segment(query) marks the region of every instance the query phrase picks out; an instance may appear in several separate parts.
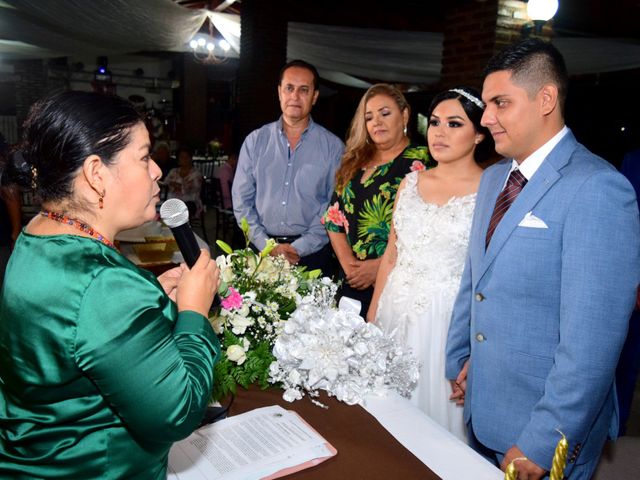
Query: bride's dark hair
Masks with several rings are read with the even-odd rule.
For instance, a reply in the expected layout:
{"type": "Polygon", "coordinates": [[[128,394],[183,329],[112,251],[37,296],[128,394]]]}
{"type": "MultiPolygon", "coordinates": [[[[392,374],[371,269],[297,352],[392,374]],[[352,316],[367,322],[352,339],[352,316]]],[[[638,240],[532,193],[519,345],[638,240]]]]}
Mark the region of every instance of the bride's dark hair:
{"type": "Polygon", "coordinates": [[[459,101],[467,116],[473,124],[476,132],[484,134],[484,138],[476,147],[474,154],[474,158],[476,162],[480,163],[488,159],[494,149],[494,143],[491,135],[487,128],[481,125],[481,120],[484,110],[484,105],[481,100],[481,95],[476,89],[466,86],[460,86],[441,92],[434,97],[428,109],[428,118],[430,118],[437,105],[445,100],[454,99],[459,101]]]}

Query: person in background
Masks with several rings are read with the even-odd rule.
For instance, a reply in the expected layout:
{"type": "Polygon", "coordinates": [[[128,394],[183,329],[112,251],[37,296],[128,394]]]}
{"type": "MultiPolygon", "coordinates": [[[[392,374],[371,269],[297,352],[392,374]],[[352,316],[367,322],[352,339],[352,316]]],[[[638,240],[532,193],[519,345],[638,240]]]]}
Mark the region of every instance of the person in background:
{"type": "Polygon", "coordinates": [[[268,239],[274,239],[278,245],[272,250],[271,255],[283,255],[290,263],[303,265],[311,269],[321,269],[325,275],[333,274],[334,261],[326,232],[320,221],[333,191],[335,174],[343,149],[343,143],[339,138],[312,120],[310,113],[319,96],[319,76],[314,66],[302,60],[292,60],[281,69],[278,93],[282,115],[279,120],[265,125],[249,134],[242,145],[232,189],[233,207],[238,225],[245,217],[250,227],[250,240],[259,251],[264,248],[268,239]]]}
{"type": "Polygon", "coordinates": [[[171,156],[171,151],[168,143],[163,141],[157,141],[154,146],[154,151],[152,155],[153,159],[161,169],[162,173],[162,178],[166,178],[166,177],[171,170],[177,166],[177,163],[175,158],[171,156]]]}
{"type": "Polygon", "coordinates": [[[219,179],[220,183],[222,199],[222,205],[225,210],[232,210],[232,195],[231,193],[234,176],[238,158],[237,154],[231,152],[225,162],[218,166],[216,166],[213,172],[213,177],[219,179]]]}
{"type": "Polygon", "coordinates": [[[484,160],[492,143],[488,132],[480,123],[484,108],[479,92],[469,87],[459,87],[437,94],[429,107],[427,136],[429,151],[437,164],[436,168],[408,173],[398,188],[388,244],[378,270],[373,298],[367,320],[376,322],[384,332],[412,350],[421,363],[418,385],[410,400],[430,417],[462,440],[466,442],[466,429],[463,419],[463,408],[449,400],[450,386],[445,376],[445,346],[453,306],[463,271],[477,190],[482,172],[478,162],[484,160]]]}
{"type": "Polygon", "coordinates": [[[519,478],[538,480],[550,471],[561,431],[568,441],[565,475],[571,479],[591,479],[607,436],[617,437],[618,423],[614,376],[640,279],[640,226],[635,194],[629,182],[608,163],[580,145],[565,124],[563,111],[569,82],[565,62],[559,51],[551,44],[536,38],[514,43],[495,55],[486,66],[482,95],[486,107],[481,121],[494,138],[496,151],[507,158],[484,171],[478,191],[469,244],[469,254],[454,308],[448,337],[446,373],[453,386],[452,398],[463,403],[470,445],[504,470],[513,462],[519,478]]]}
{"type": "Polygon", "coordinates": [[[192,159],[193,155],[190,149],[183,146],[178,149],[177,153],[178,163],[178,167],[171,170],[164,181],[168,188],[168,198],[177,198],[185,202],[189,210],[189,214],[191,218],[199,216],[202,212],[204,207],[201,194],[202,194],[203,176],[201,172],[194,167],[192,159]]]}
{"type": "Polygon", "coordinates": [[[7,268],[0,304],[0,478],[115,479],[127,478],[166,479],[168,452],[173,442],[185,438],[200,424],[210,398],[220,346],[207,318],[219,281],[219,270],[205,249],[191,270],[181,265],[158,277],[130,263],[111,243],[118,232],[138,226],[155,218],[161,171],[149,155],[150,137],[139,114],[128,101],[116,96],[70,90],[36,103],[28,117],[20,156],[14,154],[16,181],[26,186],[34,185],[44,209],[27,225],[18,238],[7,268]]]}
{"type": "Polygon", "coordinates": [[[345,152],[336,175],[336,189],[322,220],[341,268],[340,276],[343,281],[338,295],[349,297],[359,301],[361,305],[360,316],[366,316],[371,300],[379,264],[387,245],[395,197],[398,186],[407,173],[432,167],[436,164],[428,158],[427,147],[411,145],[406,131],[410,116],[410,107],[403,94],[393,86],[385,84],[376,84],[368,89],[360,100],[349,130],[345,152]]]}

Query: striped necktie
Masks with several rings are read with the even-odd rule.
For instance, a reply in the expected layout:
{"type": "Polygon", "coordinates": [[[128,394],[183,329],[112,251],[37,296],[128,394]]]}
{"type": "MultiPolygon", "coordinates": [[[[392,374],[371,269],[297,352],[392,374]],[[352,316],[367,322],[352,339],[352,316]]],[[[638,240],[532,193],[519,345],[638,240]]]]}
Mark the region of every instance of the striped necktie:
{"type": "Polygon", "coordinates": [[[527,180],[521,172],[516,168],[511,173],[508,179],[505,187],[498,197],[495,206],[489,225],[486,238],[485,248],[487,248],[494,232],[498,224],[510,206],[523,188],[527,182],[527,180]]]}

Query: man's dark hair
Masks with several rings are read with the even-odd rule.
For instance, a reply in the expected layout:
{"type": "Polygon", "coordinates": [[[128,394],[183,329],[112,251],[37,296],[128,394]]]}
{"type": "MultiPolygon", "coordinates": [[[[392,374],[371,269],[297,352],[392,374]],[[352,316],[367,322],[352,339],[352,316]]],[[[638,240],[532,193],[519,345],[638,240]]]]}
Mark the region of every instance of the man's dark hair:
{"type": "Polygon", "coordinates": [[[563,112],[568,89],[569,79],[567,69],[562,54],[551,43],[535,38],[531,38],[510,45],[495,55],[488,63],[484,71],[485,79],[489,74],[501,71],[510,71],[512,75],[512,81],[526,89],[530,97],[534,96],[544,84],[553,83],[558,87],[558,99],[561,111],[563,112]]]}
{"type": "Polygon", "coordinates": [[[294,67],[303,68],[309,70],[313,74],[313,78],[314,90],[318,90],[319,86],[319,75],[317,69],[311,64],[303,60],[297,59],[291,61],[284,65],[280,71],[279,78],[279,85],[281,84],[285,71],[290,68],[294,67]]]}

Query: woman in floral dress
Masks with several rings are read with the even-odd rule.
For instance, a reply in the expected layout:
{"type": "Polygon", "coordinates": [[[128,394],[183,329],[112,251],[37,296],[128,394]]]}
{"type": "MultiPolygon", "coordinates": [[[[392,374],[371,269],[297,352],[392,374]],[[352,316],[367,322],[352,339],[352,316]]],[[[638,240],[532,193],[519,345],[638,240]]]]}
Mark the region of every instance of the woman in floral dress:
{"type": "Polygon", "coordinates": [[[386,249],[395,197],[398,186],[406,174],[412,171],[428,169],[436,164],[429,159],[426,146],[412,146],[407,135],[407,125],[410,115],[410,107],[401,92],[391,85],[377,84],[368,89],[359,104],[351,124],[342,161],[336,175],[336,189],[327,211],[321,220],[327,229],[332,246],[340,264],[342,284],[339,294],[361,301],[361,314],[364,318],[368,310],[381,257],[386,249]]]}

